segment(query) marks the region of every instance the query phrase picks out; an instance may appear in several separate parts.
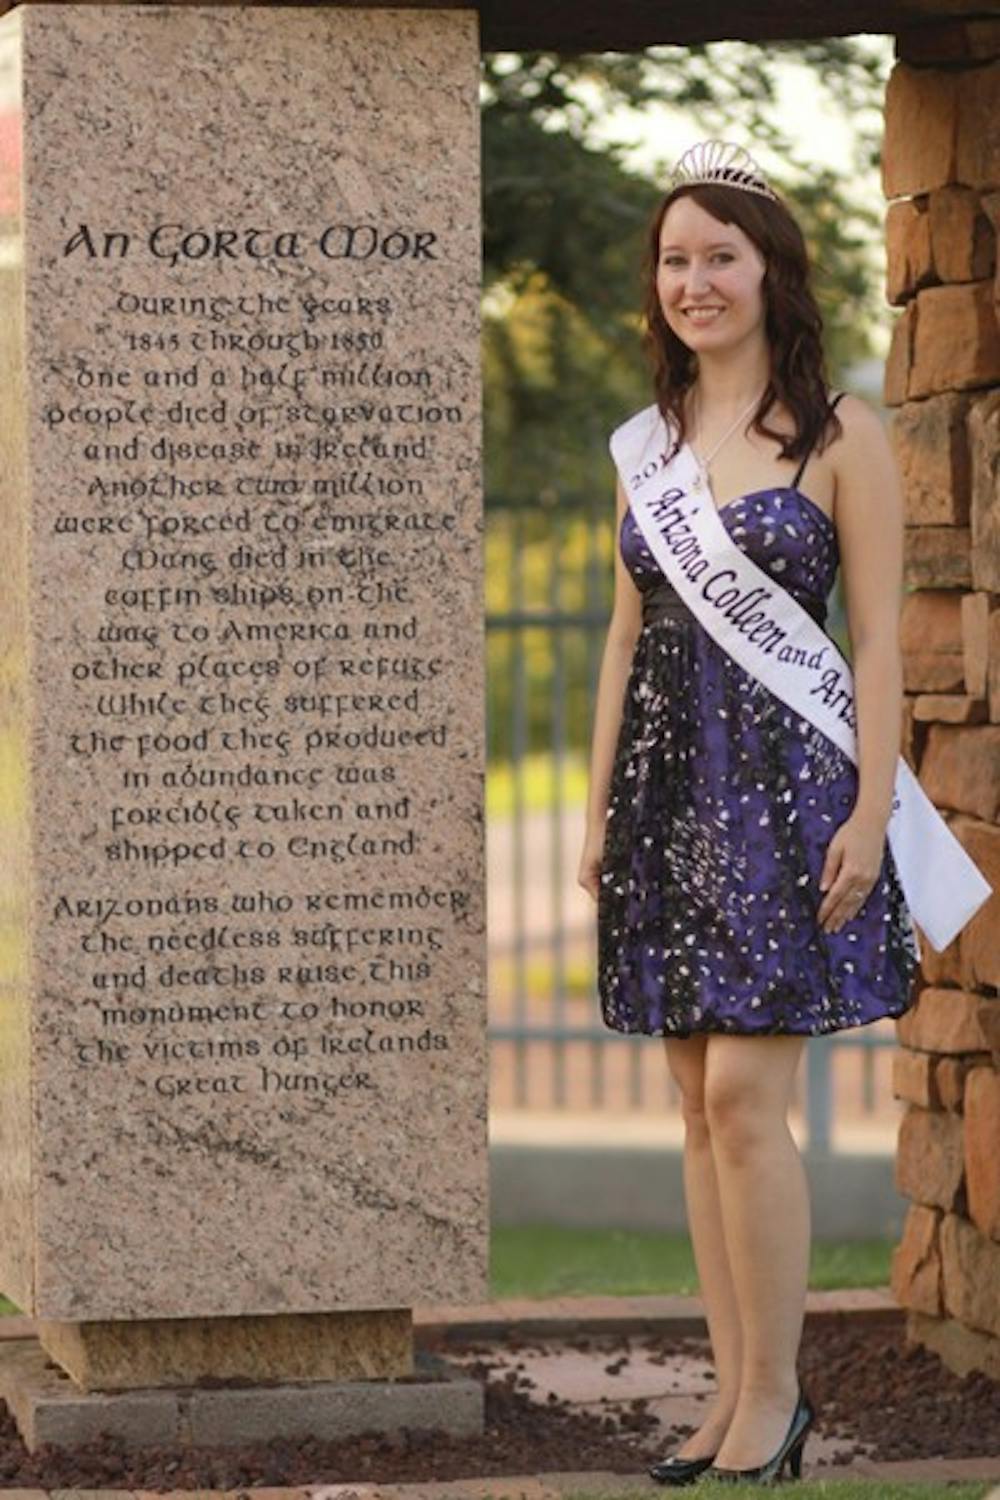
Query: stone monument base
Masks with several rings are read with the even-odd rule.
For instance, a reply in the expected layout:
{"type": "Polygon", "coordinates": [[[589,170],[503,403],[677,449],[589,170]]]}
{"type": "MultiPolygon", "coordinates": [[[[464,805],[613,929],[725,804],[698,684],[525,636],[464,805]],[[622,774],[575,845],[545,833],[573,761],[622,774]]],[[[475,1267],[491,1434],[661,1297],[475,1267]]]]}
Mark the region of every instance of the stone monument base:
{"type": "Polygon", "coordinates": [[[26,1447],[33,1453],[44,1443],[71,1449],[95,1441],[104,1433],[121,1441],[127,1448],[235,1446],[283,1438],[341,1439],[369,1432],[388,1433],[437,1429],[454,1436],[471,1436],[483,1433],[484,1393],[480,1383],[456,1372],[438,1357],[418,1351],[413,1374],[398,1379],[257,1383],[126,1390],[117,1392],[80,1392],[62,1370],[52,1364],[36,1338],[0,1342],[0,1396],[10,1409],[26,1447]]]}
{"type": "Polygon", "coordinates": [[[282,1383],[394,1379],[413,1374],[412,1311],[407,1308],[281,1315],[75,1323],[38,1320],[34,1328],[45,1351],[83,1391],[110,1391],[198,1385],[203,1380],[282,1383]]]}

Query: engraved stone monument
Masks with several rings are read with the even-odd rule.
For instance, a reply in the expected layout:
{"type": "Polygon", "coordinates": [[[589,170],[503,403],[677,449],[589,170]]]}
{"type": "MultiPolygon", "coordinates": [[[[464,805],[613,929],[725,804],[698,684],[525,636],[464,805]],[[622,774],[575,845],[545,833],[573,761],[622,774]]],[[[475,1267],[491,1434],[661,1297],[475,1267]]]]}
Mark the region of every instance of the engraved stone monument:
{"type": "MultiPolygon", "coordinates": [[[[2,584],[2,987],[0,991],[0,1289],[35,1319],[43,1350],[73,1378],[45,1386],[37,1344],[7,1346],[0,1381],[31,1441],[89,1435],[81,1390],[140,1388],[152,1426],[128,1427],[129,1441],[217,1439],[227,1398],[238,1438],[259,1394],[250,1387],[197,1394],[198,1379],[311,1383],[309,1401],[358,1381],[419,1395],[409,1311],[416,1302],[480,1300],[486,1292],[486,1112],[483,827],[484,704],[479,417],[478,37],[472,12],[56,4],[18,7],[0,19],[2,115],[19,119],[21,182],[0,197],[2,584]],[[60,1427],[55,1394],[77,1414],[60,1427]]],[[[463,1383],[438,1380],[419,1420],[440,1422],[463,1383]]],[[[355,1387],[352,1420],[374,1425],[355,1387]]],[[[296,1424],[294,1388],[279,1427],[296,1424]]]]}

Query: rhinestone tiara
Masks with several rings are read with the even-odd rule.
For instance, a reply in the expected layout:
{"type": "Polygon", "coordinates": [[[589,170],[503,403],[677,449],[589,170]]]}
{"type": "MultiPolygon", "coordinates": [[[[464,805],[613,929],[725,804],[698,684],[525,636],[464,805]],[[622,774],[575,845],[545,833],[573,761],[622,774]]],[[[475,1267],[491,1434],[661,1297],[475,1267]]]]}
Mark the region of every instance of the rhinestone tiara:
{"type": "Polygon", "coordinates": [[[671,176],[672,189],[684,185],[698,183],[714,183],[756,193],[778,202],[778,196],[768,184],[761,169],[746,149],[734,143],[710,139],[696,144],[685,151],[674,166],[671,176]]]}

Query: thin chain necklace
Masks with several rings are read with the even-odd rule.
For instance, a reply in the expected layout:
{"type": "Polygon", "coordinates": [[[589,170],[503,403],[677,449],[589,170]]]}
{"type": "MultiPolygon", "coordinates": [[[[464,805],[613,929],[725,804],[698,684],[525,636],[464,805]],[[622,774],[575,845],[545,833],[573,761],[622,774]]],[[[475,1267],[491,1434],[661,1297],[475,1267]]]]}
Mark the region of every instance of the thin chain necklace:
{"type": "Polygon", "coordinates": [[[695,448],[693,438],[690,446],[699,470],[692,487],[697,490],[709,484],[708,468],[712,460],[725,443],[758,405],[763,393],[753,399],[747,407],[735,420],[709,452],[701,456],[695,448]]]}

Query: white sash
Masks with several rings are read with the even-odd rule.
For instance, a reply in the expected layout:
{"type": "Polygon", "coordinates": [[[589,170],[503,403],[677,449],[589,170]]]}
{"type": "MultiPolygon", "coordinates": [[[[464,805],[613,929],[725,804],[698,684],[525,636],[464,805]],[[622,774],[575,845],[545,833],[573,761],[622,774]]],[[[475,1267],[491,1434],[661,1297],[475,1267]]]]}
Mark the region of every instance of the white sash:
{"type": "MultiPolygon", "coordinates": [[[[668,431],[656,404],[636,414],[613,433],[610,448],[633,514],[657,563],[691,612],[730,656],[792,710],[815,726],[858,764],[852,669],[831,639],[793,597],[731,541],[706,483],[702,483],[695,459],[686,443],[668,463],[668,431]]],[[[993,892],[991,887],[926,795],[903,757],[899,757],[887,836],[908,908],[937,952],[945,948],[993,892]]]]}

